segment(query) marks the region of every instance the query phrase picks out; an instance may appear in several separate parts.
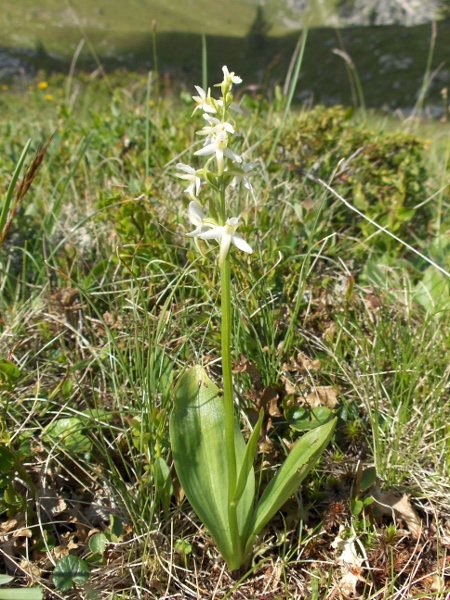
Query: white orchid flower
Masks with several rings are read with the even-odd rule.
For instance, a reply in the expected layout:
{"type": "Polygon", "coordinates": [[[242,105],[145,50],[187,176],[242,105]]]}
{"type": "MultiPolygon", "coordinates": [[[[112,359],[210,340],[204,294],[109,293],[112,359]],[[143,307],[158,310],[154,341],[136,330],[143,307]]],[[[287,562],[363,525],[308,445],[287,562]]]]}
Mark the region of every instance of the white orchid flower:
{"type": "Polygon", "coordinates": [[[197,202],[193,201],[189,205],[188,212],[188,216],[190,221],[196,228],[195,230],[187,234],[186,233],[187,237],[198,237],[201,233],[205,232],[205,229],[208,225],[204,221],[204,214],[201,208],[197,202]]]}
{"type": "Polygon", "coordinates": [[[234,162],[241,162],[243,158],[227,147],[228,143],[228,136],[226,131],[221,131],[218,135],[214,137],[213,141],[194,153],[195,155],[202,156],[207,156],[215,154],[217,163],[218,173],[219,176],[223,174],[224,170],[224,156],[230,159],[234,162]]]}
{"type": "Polygon", "coordinates": [[[236,167],[231,170],[230,174],[234,175],[234,179],[230,185],[234,187],[242,182],[245,188],[247,188],[253,195],[253,188],[247,176],[254,174],[252,172],[258,165],[258,163],[250,162],[242,167],[242,170],[236,167]]]}
{"type": "Polygon", "coordinates": [[[220,240],[219,265],[222,268],[226,258],[231,244],[233,244],[240,250],[250,254],[252,253],[252,249],[244,239],[236,230],[242,223],[239,217],[232,217],[234,218],[229,218],[224,226],[213,226],[213,228],[207,231],[197,234],[198,237],[205,240],[215,239],[220,240]]]}
{"type": "Polygon", "coordinates": [[[213,100],[210,95],[210,87],[207,93],[199,86],[194,86],[197,91],[198,96],[192,96],[193,99],[197,104],[193,112],[193,114],[200,108],[208,113],[217,113],[216,109],[213,105],[213,100]]]}
{"type": "Polygon", "coordinates": [[[176,168],[185,172],[181,174],[175,174],[178,178],[189,181],[190,185],[186,188],[185,193],[188,193],[192,198],[196,198],[200,191],[201,184],[201,180],[197,173],[195,169],[190,166],[183,163],[177,163],[176,168]]]}
{"type": "Polygon", "coordinates": [[[242,79],[233,72],[229,73],[227,66],[223,66],[222,69],[224,75],[223,84],[228,88],[226,89],[231,89],[232,84],[238,84],[242,83],[242,79]]]}
{"type": "Polygon", "coordinates": [[[209,126],[204,126],[202,130],[195,132],[199,135],[206,135],[205,146],[213,140],[215,136],[222,132],[233,134],[235,133],[234,127],[228,122],[223,122],[218,119],[207,114],[202,115],[209,124],[209,126]]]}

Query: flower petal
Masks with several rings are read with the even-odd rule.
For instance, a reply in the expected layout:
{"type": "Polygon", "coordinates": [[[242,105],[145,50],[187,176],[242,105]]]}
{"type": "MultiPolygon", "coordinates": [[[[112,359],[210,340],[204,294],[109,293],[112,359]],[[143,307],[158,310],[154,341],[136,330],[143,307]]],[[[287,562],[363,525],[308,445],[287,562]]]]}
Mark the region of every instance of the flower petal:
{"type": "Polygon", "coordinates": [[[223,148],[217,147],[216,148],[216,159],[217,163],[218,173],[221,176],[224,171],[224,153],[226,153],[227,148],[221,149],[223,148]]]}
{"type": "Polygon", "coordinates": [[[211,115],[205,114],[202,117],[210,123],[210,125],[217,125],[221,123],[221,121],[217,118],[209,116],[211,115]]]}
{"type": "Polygon", "coordinates": [[[222,268],[224,264],[225,260],[227,256],[232,239],[232,235],[229,233],[224,229],[224,231],[222,237],[220,246],[219,259],[219,267],[222,268]]]}
{"type": "Polygon", "coordinates": [[[199,227],[202,223],[204,216],[203,212],[201,208],[198,204],[197,202],[192,201],[189,205],[188,212],[191,223],[199,227]]]}
{"type": "Polygon", "coordinates": [[[224,236],[225,232],[225,228],[222,226],[217,226],[210,230],[202,233],[198,236],[202,239],[220,239],[224,236]]]}
{"type": "Polygon", "coordinates": [[[196,171],[194,168],[189,165],[182,163],[178,163],[176,166],[176,168],[190,174],[195,175],[196,171]]]}
{"type": "Polygon", "coordinates": [[[205,100],[206,98],[206,92],[199,86],[194,85],[195,88],[201,99],[205,100]]]}
{"type": "Polygon", "coordinates": [[[200,156],[205,156],[216,153],[216,147],[215,143],[211,143],[197,151],[193,154],[200,156]]]}
{"type": "Polygon", "coordinates": [[[231,236],[231,240],[234,245],[240,250],[250,254],[254,251],[252,249],[249,245],[243,238],[240,234],[236,232],[231,236]]]}
{"type": "Polygon", "coordinates": [[[224,148],[224,152],[225,156],[235,162],[242,162],[242,157],[237,154],[229,148],[224,148]]]}
{"type": "Polygon", "coordinates": [[[184,235],[186,235],[186,237],[199,237],[200,233],[202,232],[203,226],[199,226],[193,231],[184,235]]]}

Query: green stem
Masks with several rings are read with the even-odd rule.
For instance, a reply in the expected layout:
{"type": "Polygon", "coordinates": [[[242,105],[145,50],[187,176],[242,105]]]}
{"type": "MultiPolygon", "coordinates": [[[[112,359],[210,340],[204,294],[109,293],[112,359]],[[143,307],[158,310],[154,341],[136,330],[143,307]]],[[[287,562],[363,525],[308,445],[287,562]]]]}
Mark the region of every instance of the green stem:
{"type": "MultiPolygon", "coordinates": [[[[237,507],[234,499],[237,481],[236,457],[234,433],[235,422],[234,417],[233,386],[232,378],[231,349],[232,312],[231,303],[231,273],[229,256],[228,255],[221,269],[221,306],[222,314],[221,329],[222,351],[222,367],[225,415],[225,438],[228,472],[228,503],[230,531],[236,556],[242,552],[239,535],[237,517],[237,507]]],[[[219,195],[219,216],[221,224],[225,223],[225,186],[222,178],[219,195]]]]}
{"type": "Polygon", "coordinates": [[[150,106],[152,86],[152,77],[153,73],[149,70],[147,81],[146,109],[145,128],[145,174],[146,180],[149,176],[150,152],[150,106]]]}

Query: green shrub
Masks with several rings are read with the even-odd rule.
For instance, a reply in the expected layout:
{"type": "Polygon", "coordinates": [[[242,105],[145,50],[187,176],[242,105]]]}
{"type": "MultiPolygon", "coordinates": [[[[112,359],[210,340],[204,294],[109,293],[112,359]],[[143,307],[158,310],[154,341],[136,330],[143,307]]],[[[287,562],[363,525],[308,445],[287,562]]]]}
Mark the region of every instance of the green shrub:
{"type": "MultiPolygon", "coordinates": [[[[332,181],[333,188],[356,207],[369,217],[401,237],[410,238],[413,231],[415,235],[425,234],[430,216],[428,205],[419,207],[426,197],[425,185],[428,177],[422,155],[424,143],[414,135],[402,132],[384,133],[370,130],[357,125],[351,118],[351,112],[340,107],[329,108],[318,106],[309,111],[293,117],[289,128],[281,137],[277,147],[275,167],[286,166],[297,177],[304,177],[307,173],[327,182],[332,181]]],[[[347,233],[354,233],[358,230],[367,235],[374,231],[372,226],[340,203],[333,216],[335,228],[345,227],[347,233]]],[[[262,150],[268,155],[271,144],[269,140],[262,150]]],[[[316,186],[313,181],[305,179],[305,187],[316,186]]],[[[386,239],[379,239],[378,244],[386,244],[386,239]]]]}

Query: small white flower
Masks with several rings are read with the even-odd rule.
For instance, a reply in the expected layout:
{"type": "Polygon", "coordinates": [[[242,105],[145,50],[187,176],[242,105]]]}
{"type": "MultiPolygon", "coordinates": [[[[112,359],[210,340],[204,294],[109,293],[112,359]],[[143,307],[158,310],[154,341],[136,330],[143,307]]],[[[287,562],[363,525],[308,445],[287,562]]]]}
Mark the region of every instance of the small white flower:
{"type": "Polygon", "coordinates": [[[213,226],[213,228],[209,230],[198,234],[198,237],[205,240],[214,239],[220,240],[219,266],[222,267],[227,256],[231,243],[232,243],[240,250],[252,254],[252,249],[244,239],[236,230],[241,224],[239,217],[234,217],[227,220],[225,226],[213,226]]]}
{"type": "Polygon", "coordinates": [[[195,169],[190,166],[183,163],[177,163],[176,168],[185,172],[182,174],[174,174],[179,178],[191,182],[187,189],[186,187],[185,193],[187,193],[193,198],[199,195],[201,184],[201,180],[197,173],[195,169]]]}
{"type": "Polygon", "coordinates": [[[188,211],[188,215],[189,219],[196,229],[190,233],[186,234],[189,237],[197,237],[203,232],[207,226],[204,221],[204,215],[202,210],[198,203],[193,200],[189,205],[188,211]]]}
{"type": "Polygon", "coordinates": [[[223,66],[222,69],[224,75],[223,84],[225,84],[228,89],[231,89],[232,84],[240,84],[243,80],[233,72],[229,73],[227,66],[223,66]]]}
{"type": "Polygon", "coordinates": [[[227,122],[222,122],[218,119],[207,114],[202,115],[207,121],[210,125],[208,126],[204,126],[202,130],[195,132],[199,135],[206,135],[205,146],[213,140],[215,136],[222,132],[233,134],[235,133],[233,126],[227,122]]]}
{"type": "Polygon", "coordinates": [[[214,154],[216,155],[217,166],[218,170],[218,175],[222,175],[224,171],[224,156],[230,159],[234,162],[241,162],[243,158],[227,147],[228,141],[227,131],[221,131],[218,135],[214,137],[213,141],[194,153],[195,155],[202,156],[206,156],[214,154]]]}
{"type": "Polygon", "coordinates": [[[210,87],[207,93],[199,86],[194,86],[197,91],[199,95],[197,96],[191,96],[197,104],[193,112],[193,114],[200,108],[206,112],[211,113],[217,113],[216,109],[212,103],[213,100],[210,95],[210,87]]]}
{"type": "Polygon", "coordinates": [[[234,175],[234,179],[230,185],[234,187],[241,182],[243,183],[244,187],[251,191],[253,195],[253,188],[247,176],[254,174],[252,172],[258,165],[257,163],[251,162],[242,167],[242,170],[235,166],[229,173],[234,175]]]}

